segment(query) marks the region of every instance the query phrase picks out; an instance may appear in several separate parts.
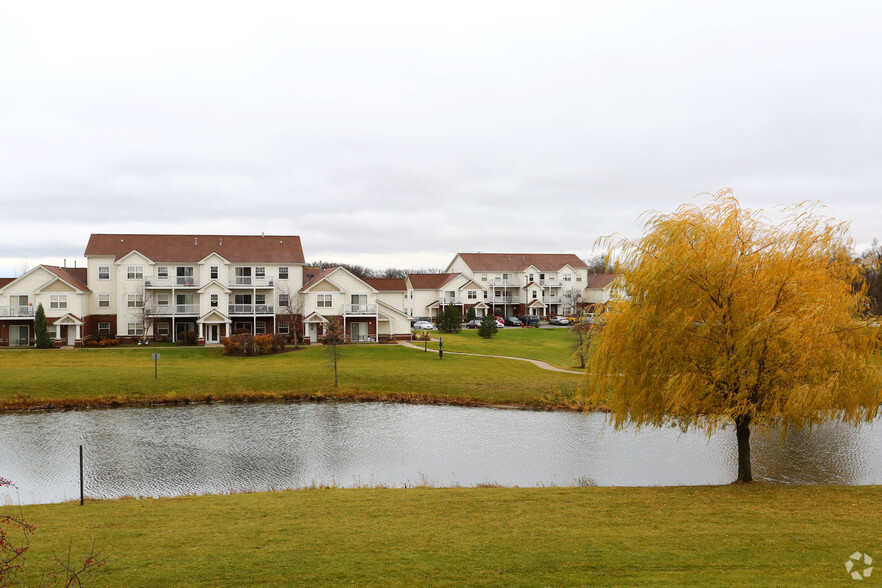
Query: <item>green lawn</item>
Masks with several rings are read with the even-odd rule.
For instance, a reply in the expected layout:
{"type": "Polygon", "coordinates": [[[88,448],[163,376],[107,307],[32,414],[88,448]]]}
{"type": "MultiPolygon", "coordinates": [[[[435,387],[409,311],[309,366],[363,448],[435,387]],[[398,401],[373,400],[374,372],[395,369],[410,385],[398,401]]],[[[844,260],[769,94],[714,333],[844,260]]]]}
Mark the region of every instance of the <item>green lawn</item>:
{"type": "Polygon", "coordinates": [[[432,341],[428,346],[437,350],[437,339],[443,336],[443,350],[448,351],[455,351],[527,358],[541,360],[559,368],[579,370],[578,362],[573,356],[575,339],[569,329],[557,328],[515,328],[507,327],[502,329],[491,339],[483,339],[477,334],[477,330],[464,329],[459,333],[452,334],[435,331],[431,332],[432,341]]]}
{"type": "MultiPolygon", "coordinates": [[[[486,405],[496,404],[580,408],[584,402],[584,376],[551,372],[520,361],[449,355],[440,360],[437,353],[426,353],[396,345],[341,346],[342,356],[339,362],[339,386],[334,389],[332,369],[325,346],[309,346],[292,352],[264,357],[244,358],[220,356],[220,348],[175,347],[53,350],[3,350],[0,354],[0,408],[9,409],[48,405],[53,407],[218,400],[304,398],[337,398],[460,403],[486,405]],[[153,352],[159,352],[158,379],[154,379],[153,352]]],[[[533,348],[521,340],[509,345],[538,352],[544,348],[543,339],[533,348]]],[[[499,350],[501,339],[488,342],[499,350]]]]}
{"type": "Polygon", "coordinates": [[[99,586],[416,585],[449,586],[621,585],[790,586],[851,585],[843,563],[857,550],[878,558],[882,552],[882,494],[879,487],[786,486],[757,484],[710,487],[646,488],[502,488],[306,490],[271,493],[150,500],[123,500],[22,507],[27,520],[36,525],[24,584],[33,585],[41,572],[52,567],[52,554],[86,554],[93,542],[107,563],[98,574],[99,586]]]}

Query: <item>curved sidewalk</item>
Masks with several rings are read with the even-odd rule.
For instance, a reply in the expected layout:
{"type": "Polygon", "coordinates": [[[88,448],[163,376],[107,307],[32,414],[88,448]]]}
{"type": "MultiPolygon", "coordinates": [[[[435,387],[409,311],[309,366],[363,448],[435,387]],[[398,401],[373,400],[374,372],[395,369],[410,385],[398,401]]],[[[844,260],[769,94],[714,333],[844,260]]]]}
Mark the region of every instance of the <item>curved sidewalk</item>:
{"type": "MultiPolygon", "coordinates": [[[[584,375],[584,372],[563,369],[555,367],[543,361],[519,357],[494,355],[474,353],[450,351],[445,350],[444,354],[451,354],[495,358],[515,360],[528,362],[542,369],[557,372],[581,375],[584,375]]],[[[411,342],[403,341],[397,341],[399,345],[421,351],[425,349],[416,345],[411,342]]]]}

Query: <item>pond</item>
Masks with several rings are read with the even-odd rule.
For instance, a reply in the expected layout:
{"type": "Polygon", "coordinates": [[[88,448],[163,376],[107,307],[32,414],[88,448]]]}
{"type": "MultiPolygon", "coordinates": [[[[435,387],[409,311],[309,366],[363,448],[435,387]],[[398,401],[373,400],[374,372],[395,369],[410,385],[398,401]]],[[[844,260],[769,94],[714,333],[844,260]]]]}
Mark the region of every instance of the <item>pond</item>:
{"type": "MultiPolygon", "coordinates": [[[[735,433],[730,429],[711,436],[672,428],[615,431],[605,422],[605,415],[400,404],[332,403],[218,404],[149,408],[131,408],[0,415],[0,475],[15,482],[19,490],[0,493],[0,504],[60,502],[79,498],[79,445],[84,445],[86,497],[161,496],[298,488],[327,485],[407,487],[416,485],[445,486],[700,485],[730,483],[736,476],[735,433]]],[[[882,427],[878,421],[860,428],[836,424],[782,438],[777,432],[752,433],[754,479],[794,484],[881,484],[882,476],[882,427]]]]}

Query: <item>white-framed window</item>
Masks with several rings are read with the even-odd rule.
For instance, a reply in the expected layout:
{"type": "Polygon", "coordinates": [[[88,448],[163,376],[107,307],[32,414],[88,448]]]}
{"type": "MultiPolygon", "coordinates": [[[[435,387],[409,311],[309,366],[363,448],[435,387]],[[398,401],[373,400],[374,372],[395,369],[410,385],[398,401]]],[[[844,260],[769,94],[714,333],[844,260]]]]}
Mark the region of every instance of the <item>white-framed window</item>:
{"type": "Polygon", "coordinates": [[[194,274],[195,276],[194,267],[190,266],[176,266],[176,285],[190,286],[195,284],[194,274]]]}
{"type": "Polygon", "coordinates": [[[219,266],[213,265],[214,266],[210,266],[210,278],[213,279],[218,279],[219,273],[219,266]]]}
{"type": "Polygon", "coordinates": [[[157,306],[163,307],[167,307],[169,304],[169,293],[161,293],[156,295],[157,302],[157,306]]]}
{"type": "Polygon", "coordinates": [[[143,265],[127,265],[126,271],[127,279],[132,280],[139,280],[143,279],[143,265]]]}
{"type": "Polygon", "coordinates": [[[261,266],[257,266],[254,268],[255,272],[255,278],[258,279],[264,279],[265,277],[265,267],[261,266]]]}
{"type": "Polygon", "coordinates": [[[456,292],[454,291],[446,291],[445,296],[450,299],[455,299],[456,297],[456,292]]]}
{"type": "Polygon", "coordinates": [[[168,336],[170,331],[169,323],[165,322],[160,322],[156,324],[157,330],[157,334],[161,336],[168,336]]]}
{"type": "Polygon", "coordinates": [[[565,273],[562,275],[564,283],[565,282],[567,282],[571,281],[571,277],[570,273],[565,273]]]}
{"type": "Polygon", "coordinates": [[[219,295],[217,294],[211,294],[210,297],[210,305],[213,309],[214,308],[218,307],[219,301],[219,295]]]}
{"type": "Polygon", "coordinates": [[[287,280],[289,277],[289,268],[286,266],[280,266],[279,269],[279,279],[282,280],[287,280]]]}
{"type": "Polygon", "coordinates": [[[109,322],[103,321],[98,323],[98,332],[101,334],[110,334],[111,323],[109,322]]]}
{"type": "Polygon", "coordinates": [[[251,322],[246,322],[239,321],[234,323],[234,331],[240,331],[244,330],[250,332],[251,332],[251,322]]]}
{"type": "Polygon", "coordinates": [[[280,321],[278,324],[278,332],[281,334],[289,334],[289,323],[286,321],[280,321]]]}
{"type": "Polygon", "coordinates": [[[470,300],[476,300],[477,298],[477,291],[472,290],[468,290],[470,291],[467,291],[467,298],[470,300]]]}
{"type": "Polygon", "coordinates": [[[502,275],[502,279],[505,281],[509,281],[511,278],[511,274],[505,273],[503,274],[502,275]]]}
{"type": "Polygon", "coordinates": [[[333,294],[316,294],[316,308],[331,308],[333,303],[333,294]]]}
{"type": "Polygon", "coordinates": [[[109,280],[110,269],[109,266],[98,266],[98,280],[109,280]]]}
{"type": "Polygon", "coordinates": [[[158,266],[157,269],[157,279],[168,279],[168,266],[158,266]]]}
{"type": "Polygon", "coordinates": [[[143,336],[143,327],[142,323],[136,322],[128,322],[127,325],[127,334],[130,336],[143,336]]]}
{"type": "Polygon", "coordinates": [[[141,295],[137,293],[128,293],[127,296],[127,308],[139,308],[143,307],[143,299],[141,295]]]}
{"type": "Polygon", "coordinates": [[[577,274],[576,276],[576,280],[577,282],[581,282],[582,280],[582,276],[581,274],[577,274]]]}
{"type": "Polygon", "coordinates": [[[537,290],[533,290],[532,293],[532,297],[534,300],[538,298],[538,292],[537,290]]]}
{"type": "Polygon", "coordinates": [[[265,305],[266,303],[266,295],[264,294],[255,294],[255,304],[258,305],[265,305]]]}
{"type": "Polygon", "coordinates": [[[289,294],[287,293],[279,293],[278,302],[279,306],[282,307],[288,307],[289,305],[289,294]]]}
{"type": "Polygon", "coordinates": [[[485,282],[488,281],[488,275],[486,274],[482,274],[481,277],[481,281],[485,282]]]}
{"type": "Polygon", "coordinates": [[[110,308],[110,293],[100,293],[98,296],[98,308],[110,308]]]}
{"type": "Polygon", "coordinates": [[[483,298],[488,300],[489,292],[488,290],[484,290],[483,293],[483,298]]]}
{"type": "Polygon", "coordinates": [[[56,325],[52,324],[47,324],[47,332],[48,336],[50,339],[54,339],[58,338],[58,329],[56,325]]]}
{"type": "Polygon", "coordinates": [[[256,324],[255,330],[255,334],[266,334],[266,322],[264,321],[257,321],[256,324]]]}
{"type": "Polygon", "coordinates": [[[9,299],[10,303],[10,306],[27,307],[29,306],[29,295],[11,295],[9,299]]]}
{"type": "Polygon", "coordinates": [[[50,309],[68,309],[68,298],[66,294],[59,294],[57,295],[50,295],[50,309]]]}
{"type": "Polygon", "coordinates": [[[533,282],[534,280],[534,274],[532,273],[530,273],[528,279],[529,282],[533,282]]]}

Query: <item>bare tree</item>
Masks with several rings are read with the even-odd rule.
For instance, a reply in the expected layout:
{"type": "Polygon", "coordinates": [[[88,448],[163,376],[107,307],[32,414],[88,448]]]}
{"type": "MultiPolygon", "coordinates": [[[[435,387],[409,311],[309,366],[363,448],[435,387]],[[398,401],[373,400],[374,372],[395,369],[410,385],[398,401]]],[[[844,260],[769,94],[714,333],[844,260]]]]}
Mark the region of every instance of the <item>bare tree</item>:
{"type": "Polygon", "coordinates": [[[303,336],[303,299],[299,292],[290,288],[287,283],[279,285],[280,303],[279,305],[283,311],[284,316],[287,318],[290,326],[289,335],[294,334],[290,339],[296,349],[303,336]]]}
{"type": "Polygon", "coordinates": [[[135,297],[135,306],[128,307],[129,313],[141,326],[141,341],[146,343],[148,330],[152,327],[154,321],[157,313],[157,303],[155,293],[147,289],[145,282],[142,282],[134,293],[135,297]]]}
{"type": "Polygon", "coordinates": [[[332,362],[334,373],[334,386],[338,387],[338,363],[340,356],[339,345],[345,343],[345,332],[341,318],[336,316],[329,318],[325,328],[325,342],[327,346],[328,353],[332,362]]]}
{"type": "Polygon", "coordinates": [[[563,292],[563,300],[568,310],[568,314],[574,315],[578,313],[583,293],[582,289],[575,287],[571,287],[563,292]]]}

